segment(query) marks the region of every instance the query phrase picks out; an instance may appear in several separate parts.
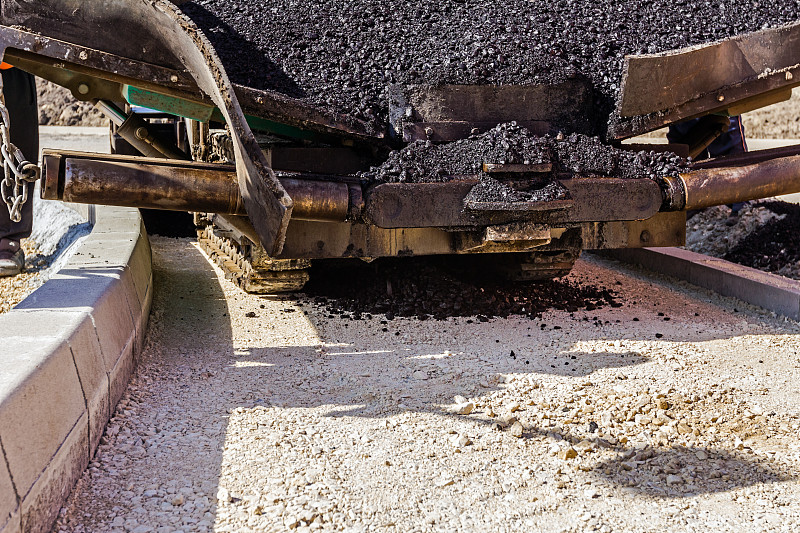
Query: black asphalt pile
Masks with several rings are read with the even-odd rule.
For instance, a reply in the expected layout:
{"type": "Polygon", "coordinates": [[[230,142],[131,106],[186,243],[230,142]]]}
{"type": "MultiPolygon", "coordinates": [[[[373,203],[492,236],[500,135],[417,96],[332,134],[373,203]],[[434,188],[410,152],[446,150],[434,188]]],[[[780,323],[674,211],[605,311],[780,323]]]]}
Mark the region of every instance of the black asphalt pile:
{"type": "Polygon", "coordinates": [[[542,189],[542,194],[535,196],[528,192],[516,190],[509,186],[490,177],[483,177],[480,182],[471,189],[465,199],[466,203],[473,202],[500,202],[504,203],[515,202],[527,202],[536,199],[542,201],[548,199],[561,199],[556,195],[551,194],[554,192],[559,193],[562,198],[566,196],[563,189],[552,192],[552,188],[557,184],[552,182],[542,189]],[[547,191],[544,189],[551,189],[547,191]]]}
{"type": "Polygon", "coordinates": [[[475,317],[482,322],[492,317],[507,317],[513,315],[537,317],[547,310],[564,310],[572,312],[582,309],[593,310],[606,305],[619,306],[612,293],[605,289],[579,285],[563,280],[522,283],[505,282],[484,273],[458,274],[438,264],[436,258],[397,258],[392,261],[377,261],[370,265],[333,268],[328,265],[314,265],[305,293],[331,314],[357,320],[369,315],[385,315],[388,320],[397,317],[410,317],[442,319],[449,317],[475,317]]]}
{"type": "Polygon", "coordinates": [[[686,161],[671,152],[660,153],[645,151],[635,152],[620,150],[603,143],[599,138],[573,133],[562,138],[547,135],[538,137],[513,123],[500,125],[482,134],[445,144],[435,144],[428,141],[417,141],[399,150],[393,151],[382,165],[362,174],[364,178],[379,182],[439,182],[448,180],[454,176],[475,175],[485,178],[483,163],[516,164],[551,163],[556,173],[608,176],[624,178],[652,178],[668,175],[674,176],[687,170],[686,161]]]}
{"type": "Polygon", "coordinates": [[[552,181],[543,186],[525,191],[519,191],[493,178],[487,176],[481,178],[480,182],[471,189],[464,200],[466,204],[477,202],[510,203],[523,202],[544,202],[565,199],[569,198],[568,190],[557,181],[552,181]]]}
{"type": "Polygon", "coordinates": [[[731,0],[710,2],[657,0],[650,2],[615,0],[606,2],[505,0],[497,3],[480,0],[406,0],[398,3],[384,0],[292,0],[197,0],[180,6],[208,36],[219,53],[233,81],[256,88],[276,91],[367,120],[387,121],[389,84],[459,83],[464,84],[531,84],[559,82],[580,75],[590,80],[596,89],[597,124],[604,124],[619,91],[624,55],[659,52],[708,42],[800,19],[800,4],[794,0],[753,1],[731,0]]]}
{"type": "Polygon", "coordinates": [[[766,208],[778,215],[785,215],[784,218],[770,221],[755,230],[742,240],[729,252],[725,255],[724,259],[747,266],[770,272],[776,272],[783,271],[787,267],[797,266],[800,262],[800,205],[779,201],[758,202],[758,205],[766,208]]]}

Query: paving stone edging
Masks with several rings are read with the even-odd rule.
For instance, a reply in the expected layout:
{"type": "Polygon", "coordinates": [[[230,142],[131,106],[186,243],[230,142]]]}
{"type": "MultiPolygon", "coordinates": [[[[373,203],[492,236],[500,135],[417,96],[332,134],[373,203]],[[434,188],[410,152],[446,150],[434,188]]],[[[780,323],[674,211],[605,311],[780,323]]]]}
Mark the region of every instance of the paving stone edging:
{"type": "Polygon", "coordinates": [[[800,281],[794,280],[727,261],[682,249],[669,247],[616,250],[608,251],[604,255],[611,258],[638,265],[648,270],[681,279],[693,284],[713,291],[725,296],[731,296],[794,320],[800,320],[800,281]]]}
{"type": "Polygon", "coordinates": [[[151,250],[141,218],[137,209],[102,206],[76,206],[94,225],[91,233],[62,268],[15,308],[0,317],[0,500],[0,533],[49,531],[63,502],[95,453],[106,424],[126,388],[142,346],[152,299],[151,250]]]}

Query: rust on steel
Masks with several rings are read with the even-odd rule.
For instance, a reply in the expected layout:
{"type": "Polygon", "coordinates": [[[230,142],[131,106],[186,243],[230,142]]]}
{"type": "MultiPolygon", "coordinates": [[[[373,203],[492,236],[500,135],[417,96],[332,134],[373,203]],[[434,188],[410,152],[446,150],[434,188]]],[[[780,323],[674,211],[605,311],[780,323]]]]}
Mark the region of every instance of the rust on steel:
{"type": "Polygon", "coordinates": [[[617,112],[612,116],[607,138],[618,140],[642,134],[682,120],[730,110],[735,114],[787,99],[792,88],[800,85],[800,68],[796,53],[800,38],[800,22],[703,45],[675,51],[626,57],[621,94],[617,112]]]}
{"type": "MultiPolygon", "coordinates": [[[[510,211],[496,211],[468,212],[463,209],[465,200],[470,191],[479,181],[476,175],[441,183],[390,183],[378,185],[369,191],[364,218],[372,224],[385,228],[438,227],[461,227],[503,224],[521,220],[535,221],[541,223],[590,222],[620,220],[643,220],[651,217],[659,211],[662,203],[662,194],[658,184],[651,179],[591,178],[577,178],[558,180],[569,192],[572,198],[568,205],[557,201],[527,202],[529,209],[510,211]]],[[[498,208],[505,208],[510,204],[502,204],[498,208]]]]}
{"type": "MultiPolygon", "coordinates": [[[[686,209],[695,209],[800,192],[800,154],[760,162],[756,164],[730,167],[697,169],[680,175],[685,202],[682,207],[686,209]]],[[[681,207],[679,202],[673,202],[677,207],[681,207]]]]}
{"type": "MultiPolygon", "coordinates": [[[[123,57],[137,57],[132,48],[139,47],[145,57],[159,58],[157,64],[176,66],[180,65],[198,87],[218,108],[232,132],[239,186],[246,209],[265,249],[273,255],[279,253],[283,246],[287,227],[292,213],[293,202],[269,165],[246,121],[236,93],[218,57],[210,43],[194,24],[172,4],[164,0],[141,1],[137,0],[93,0],[77,4],[70,0],[44,0],[32,4],[36,16],[27,17],[36,27],[31,29],[68,41],[79,41],[89,48],[106,49],[123,57]],[[120,20],[137,39],[118,39],[120,20]],[[64,12],[82,20],[80,25],[64,24],[64,12]]],[[[18,45],[7,41],[8,35],[4,35],[0,45],[0,52],[18,45]]],[[[29,47],[23,47],[26,51],[37,53],[36,43],[29,47]]],[[[9,23],[5,9],[3,22],[9,23]]]]}
{"type": "MultiPolygon", "coordinates": [[[[227,165],[139,157],[45,150],[43,155],[44,179],[41,197],[79,203],[89,203],[184,211],[208,212],[235,215],[247,215],[240,191],[235,167],[227,165]]],[[[279,180],[295,201],[293,218],[322,221],[345,221],[353,211],[357,213],[362,206],[350,203],[360,199],[360,195],[351,193],[352,184],[324,181],[299,179],[293,175],[280,175],[279,180]]]]}
{"type": "Polygon", "coordinates": [[[787,146],[736,154],[694,162],[690,168],[692,169],[713,168],[748,165],[776,158],[800,155],[800,145],[787,146]]]}
{"type": "MultiPolygon", "coordinates": [[[[118,51],[129,55],[122,56],[86,46],[6,26],[0,26],[0,41],[7,43],[6,59],[26,71],[73,90],[83,81],[92,89],[88,95],[74,94],[78,99],[91,100],[98,98],[122,100],[122,85],[128,85],[200,103],[211,104],[213,100],[202,91],[187,70],[153,64],[151,55],[141,59],[141,50],[126,49],[118,51]]],[[[300,100],[275,93],[233,84],[234,90],[244,111],[249,114],[315,132],[372,144],[383,144],[384,132],[375,125],[308,104],[300,100]]],[[[174,59],[165,63],[177,66],[181,63],[174,59]]],[[[61,36],[60,32],[47,34],[61,36]]],[[[58,0],[52,0],[56,6],[58,0]]]]}

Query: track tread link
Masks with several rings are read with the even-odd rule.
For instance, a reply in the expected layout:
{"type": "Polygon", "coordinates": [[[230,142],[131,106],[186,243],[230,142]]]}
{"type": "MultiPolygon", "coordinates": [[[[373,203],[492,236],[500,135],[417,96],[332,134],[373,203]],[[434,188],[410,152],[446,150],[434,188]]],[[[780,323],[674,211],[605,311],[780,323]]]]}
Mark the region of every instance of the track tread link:
{"type": "Polygon", "coordinates": [[[251,262],[236,242],[223,236],[216,234],[212,226],[208,226],[198,230],[198,240],[201,248],[215,264],[223,270],[225,277],[235,283],[246,292],[256,294],[275,294],[301,291],[309,279],[310,260],[259,260],[256,265],[251,262]]]}

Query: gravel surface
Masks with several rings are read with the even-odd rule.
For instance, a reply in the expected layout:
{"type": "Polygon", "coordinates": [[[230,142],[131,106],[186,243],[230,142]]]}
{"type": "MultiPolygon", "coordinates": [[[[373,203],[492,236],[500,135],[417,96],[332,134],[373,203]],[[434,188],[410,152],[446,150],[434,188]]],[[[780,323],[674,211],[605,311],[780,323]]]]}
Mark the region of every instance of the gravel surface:
{"type": "Polygon", "coordinates": [[[385,163],[362,174],[367,178],[376,181],[401,182],[428,182],[445,181],[454,176],[472,175],[485,176],[482,169],[484,163],[505,164],[531,164],[552,163],[554,171],[558,173],[611,176],[623,178],[652,178],[669,175],[675,176],[686,170],[686,162],[674,153],[666,152],[661,153],[641,151],[637,152],[619,150],[603,143],[599,138],[576,134],[565,136],[534,136],[526,129],[512,122],[499,125],[484,133],[460,140],[444,144],[435,144],[428,141],[417,141],[399,150],[392,151],[385,163]]]}
{"type": "Polygon", "coordinates": [[[577,76],[587,77],[597,90],[598,122],[604,123],[619,90],[624,54],[663,52],[795,21],[800,17],[800,8],[795,0],[768,2],[733,1],[700,3],[686,0],[667,2],[614,1],[601,3],[558,0],[553,2],[460,0],[386,2],[382,0],[300,1],[195,0],[180,6],[212,40],[234,82],[299,97],[363,119],[386,122],[389,84],[433,83],[500,84],[550,83],[577,76]]]}
{"type": "Polygon", "coordinates": [[[26,262],[24,271],[19,276],[0,278],[0,313],[5,313],[22,301],[26,296],[38,288],[43,282],[42,270],[47,268],[46,260],[42,258],[35,245],[31,240],[24,240],[21,245],[26,255],[26,262]]]}
{"type": "Polygon", "coordinates": [[[751,138],[792,139],[800,139],[800,91],[794,90],[790,100],[769,106],[742,115],[746,135],[751,138]]]}
{"type": "Polygon", "coordinates": [[[336,317],[311,302],[244,295],[204,258],[193,242],[153,237],[155,291],[151,329],[139,369],[108,427],[99,450],[62,512],[54,530],[84,532],[323,531],[792,531],[800,529],[800,443],[800,338],[797,326],[731,300],[650,277],[596,259],[580,260],[569,282],[613,287],[622,306],[575,312],[547,311],[540,318],[512,317],[479,322],[457,317],[441,321],[398,318],[385,324],[380,314],[357,322],[336,317]]]}

